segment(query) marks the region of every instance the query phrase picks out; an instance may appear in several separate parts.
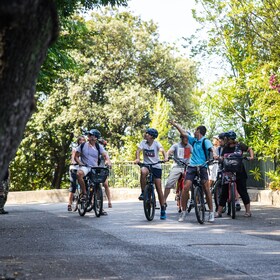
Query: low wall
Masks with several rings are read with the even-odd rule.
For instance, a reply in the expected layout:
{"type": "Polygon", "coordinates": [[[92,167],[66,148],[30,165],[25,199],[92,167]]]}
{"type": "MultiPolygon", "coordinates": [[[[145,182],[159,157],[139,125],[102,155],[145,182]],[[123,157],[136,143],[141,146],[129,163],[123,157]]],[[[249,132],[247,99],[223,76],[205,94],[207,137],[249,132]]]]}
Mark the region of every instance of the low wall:
{"type": "MultiPolygon", "coordinates": [[[[46,190],[30,191],[14,192],[10,192],[8,196],[7,204],[14,204],[37,203],[56,203],[61,202],[68,203],[68,190],[64,189],[62,190],[46,190]]],[[[280,191],[261,190],[253,189],[248,189],[249,194],[252,201],[256,202],[260,202],[264,204],[276,206],[280,207],[280,191]]],[[[140,189],[118,188],[110,188],[112,201],[137,201],[140,194],[140,189]]],[[[169,200],[175,200],[175,195],[171,189],[169,200]]]]}

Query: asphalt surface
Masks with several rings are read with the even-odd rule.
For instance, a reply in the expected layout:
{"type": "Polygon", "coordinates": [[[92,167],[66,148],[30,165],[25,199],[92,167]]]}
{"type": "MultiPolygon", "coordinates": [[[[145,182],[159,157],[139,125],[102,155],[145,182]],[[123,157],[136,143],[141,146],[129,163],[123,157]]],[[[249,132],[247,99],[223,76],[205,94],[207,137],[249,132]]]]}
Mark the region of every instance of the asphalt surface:
{"type": "Polygon", "coordinates": [[[235,221],[226,215],[212,223],[198,224],[193,211],[187,216],[186,222],[179,223],[174,201],[169,201],[167,211],[168,216],[166,221],[159,220],[159,209],[153,221],[149,222],[145,219],[141,202],[115,202],[112,209],[105,209],[109,216],[96,217],[92,212],[81,218],[77,212],[66,212],[66,203],[45,204],[7,205],[8,215],[0,215],[0,234],[1,238],[0,255],[0,279],[137,279],[268,279],[272,280],[280,279],[280,221],[279,208],[253,203],[252,208],[253,217],[249,218],[243,217],[244,207],[237,214],[235,221]]]}

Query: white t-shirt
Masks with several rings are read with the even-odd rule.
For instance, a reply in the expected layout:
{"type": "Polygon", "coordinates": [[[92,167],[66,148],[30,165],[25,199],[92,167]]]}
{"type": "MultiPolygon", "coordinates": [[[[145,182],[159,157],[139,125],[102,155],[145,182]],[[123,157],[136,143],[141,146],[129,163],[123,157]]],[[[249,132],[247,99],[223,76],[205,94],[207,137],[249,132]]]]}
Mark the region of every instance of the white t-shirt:
{"type": "MultiPolygon", "coordinates": [[[[180,142],[172,145],[169,150],[174,153],[174,158],[179,159],[187,163],[191,160],[190,159],[193,148],[190,144],[184,145],[180,142]]],[[[174,166],[178,165],[176,162],[175,162],[174,166]]],[[[183,166],[181,165],[179,165],[179,166],[183,166]]]]}
{"type": "MultiPolygon", "coordinates": [[[[150,145],[148,144],[146,140],[142,140],[138,146],[138,148],[139,148],[143,151],[144,163],[149,164],[158,162],[160,160],[159,155],[159,151],[162,146],[158,141],[152,141],[154,142],[150,145]]],[[[157,164],[152,167],[155,168],[161,169],[161,164],[157,164]]]]}

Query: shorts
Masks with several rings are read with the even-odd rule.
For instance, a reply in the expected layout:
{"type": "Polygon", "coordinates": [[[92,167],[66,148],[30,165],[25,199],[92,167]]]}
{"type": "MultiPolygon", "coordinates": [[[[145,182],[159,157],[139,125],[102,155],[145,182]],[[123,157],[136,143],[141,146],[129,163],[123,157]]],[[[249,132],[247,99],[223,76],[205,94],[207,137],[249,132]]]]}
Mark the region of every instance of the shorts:
{"type": "MultiPolygon", "coordinates": [[[[194,178],[195,178],[197,171],[197,167],[188,166],[187,170],[186,179],[187,180],[189,180],[193,182],[194,178]]],[[[208,172],[206,167],[201,167],[200,170],[200,176],[201,182],[209,181],[208,180],[208,172]]]]}
{"type": "Polygon", "coordinates": [[[175,187],[177,182],[180,177],[183,172],[184,174],[184,167],[174,166],[170,171],[165,187],[166,189],[170,189],[175,187]]]}
{"type": "Polygon", "coordinates": [[[161,179],[162,175],[162,169],[154,168],[152,168],[152,173],[154,177],[154,179],[161,179]]]}
{"type": "Polygon", "coordinates": [[[85,166],[79,166],[78,171],[81,170],[83,171],[85,177],[91,170],[91,167],[85,166]]]}

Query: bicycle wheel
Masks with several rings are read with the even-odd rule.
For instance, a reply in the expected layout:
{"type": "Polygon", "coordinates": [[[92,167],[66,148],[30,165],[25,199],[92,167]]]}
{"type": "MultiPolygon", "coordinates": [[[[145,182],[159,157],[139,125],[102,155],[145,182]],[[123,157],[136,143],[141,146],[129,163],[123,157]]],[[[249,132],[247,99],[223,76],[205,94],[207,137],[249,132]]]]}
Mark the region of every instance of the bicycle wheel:
{"type": "Polygon", "coordinates": [[[77,211],[78,209],[78,204],[80,192],[80,188],[78,187],[77,186],[75,193],[73,195],[73,202],[72,202],[74,209],[74,211],[77,211]]]}
{"type": "Polygon", "coordinates": [[[101,186],[101,184],[96,184],[94,190],[94,202],[93,207],[96,217],[100,217],[101,214],[103,209],[103,194],[101,186]]]}
{"type": "Polygon", "coordinates": [[[194,190],[194,206],[197,219],[197,221],[201,224],[203,224],[205,220],[205,205],[204,196],[200,187],[196,186],[194,190]]]}
{"type": "Polygon", "coordinates": [[[79,196],[77,204],[78,206],[78,212],[80,216],[84,216],[86,214],[87,210],[87,201],[82,201],[80,198],[79,196]]]}
{"type": "Polygon", "coordinates": [[[236,189],[235,183],[231,183],[230,186],[230,192],[231,198],[230,202],[231,208],[231,215],[232,219],[235,219],[236,214],[235,201],[235,187],[236,189]]]}
{"type": "Polygon", "coordinates": [[[94,196],[93,198],[94,190],[94,186],[92,185],[91,184],[88,192],[89,201],[87,207],[87,212],[89,212],[93,210],[94,204],[94,196]]]}
{"type": "Polygon", "coordinates": [[[188,201],[187,210],[187,211],[189,214],[191,210],[194,206],[194,194],[193,185],[191,188],[191,193],[190,197],[188,201]]]}
{"type": "Polygon", "coordinates": [[[216,181],[213,188],[213,192],[214,200],[216,209],[216,213],[219,205],[219,202],[222,190],[221,185],[221,181],[220,179],[216,181]]]}
{"type": "Polygon", "coordinates": [[[144,196],[143,203],[144,211],[146,218],[148,221],[152,221],[154,217],[155,212],[156,200],[155,202],[154,186],[152,185],[147,185],[144,190],[144,196]]]}

